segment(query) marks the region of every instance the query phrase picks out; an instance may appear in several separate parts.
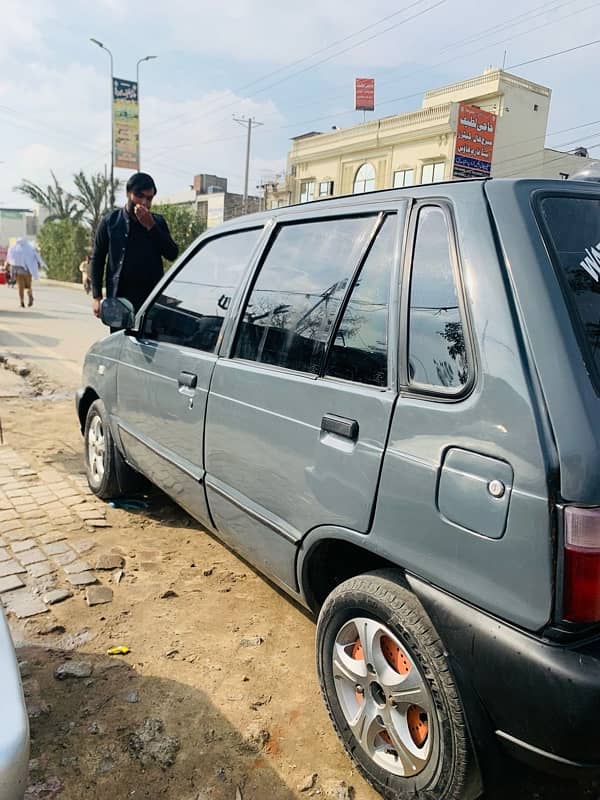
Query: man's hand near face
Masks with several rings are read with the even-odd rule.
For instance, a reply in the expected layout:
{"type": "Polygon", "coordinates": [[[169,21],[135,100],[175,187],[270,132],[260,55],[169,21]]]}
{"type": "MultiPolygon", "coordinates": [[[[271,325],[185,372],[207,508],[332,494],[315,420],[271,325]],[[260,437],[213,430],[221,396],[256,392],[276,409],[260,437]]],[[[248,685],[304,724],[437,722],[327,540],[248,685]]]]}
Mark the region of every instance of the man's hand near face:
{"type": "Polygon", "coordinates": [[[155,223],[154,219],[151,213],[145,206],[138,204],[134,205],[134,213],[137,219],[143,227],[149,230],[154,227],[155,223]]]}

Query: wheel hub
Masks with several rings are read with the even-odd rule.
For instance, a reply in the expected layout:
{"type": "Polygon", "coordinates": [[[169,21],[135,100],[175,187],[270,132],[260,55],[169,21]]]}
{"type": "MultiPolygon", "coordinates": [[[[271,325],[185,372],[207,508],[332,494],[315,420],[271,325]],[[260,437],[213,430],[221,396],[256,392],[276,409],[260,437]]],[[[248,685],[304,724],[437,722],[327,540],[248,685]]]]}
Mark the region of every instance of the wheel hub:
{"type": "Polygon", "coordinates": [[[374,620],[357,618],[346,623],[336,637],[333,659],[333,670],[338,698],[347,721],[356,739],[372,760],[394,774],[414,776],[424,769],[432,752],[434,708],[428,685],[407,649],[387,627],[374,620]]]}

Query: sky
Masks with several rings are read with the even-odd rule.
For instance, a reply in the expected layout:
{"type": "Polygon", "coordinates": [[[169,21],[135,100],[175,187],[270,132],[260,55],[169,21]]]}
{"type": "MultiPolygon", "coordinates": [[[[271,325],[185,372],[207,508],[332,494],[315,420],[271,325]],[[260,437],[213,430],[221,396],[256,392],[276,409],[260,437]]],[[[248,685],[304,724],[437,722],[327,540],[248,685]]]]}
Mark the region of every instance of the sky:
{"type": "MultiPolygon", "coordinates": [[[[93,36],[113,52],[115,77],[136,80],[136,61],[150,54],[157,58],[140,64],[140,118],[141,168],[152,174],[163,197],[188,189],[196,173],[213,173],[228,178],[230,191],[243,189],[246,133],[232,116],[254,118],[263,125],[253,128],[249,192],[284,171],[291,137],[309,131],[351,126],[362,121],[362,112],[353,111],[353,78],[372,77],[376,80],[376,110],[367,120],[420,108],[424,91],[475,76],[490,66],[510,66],[593,41],[600,27],[600,0],[505,0],[483,0],[468,4],[454,0],[303,0],[297,4],[282,0],[193,0],[129,2],[125,0],[98,0],[87,6],[73,0],[0,0],[3,35],[0,51],[0,207],[29,207],[29,200],[13,190],[24,178],[46,186],[53,170],[61,184],[71,189],[73,172],[102,173],[110,161],[110,61],[107,53],[89,41],[93,36]]],[[[548,146],[572,148],[574,138],[600,156],[600,112],[591,101],[598,96],[599,44],[513,69],[515,73],[552,88],[548,146]],[[597,124],[566,133],[559,132],[597,120],[597,124]]],[[[125,181],[131,171],[115,169],[115,175],[125,181]]]]}

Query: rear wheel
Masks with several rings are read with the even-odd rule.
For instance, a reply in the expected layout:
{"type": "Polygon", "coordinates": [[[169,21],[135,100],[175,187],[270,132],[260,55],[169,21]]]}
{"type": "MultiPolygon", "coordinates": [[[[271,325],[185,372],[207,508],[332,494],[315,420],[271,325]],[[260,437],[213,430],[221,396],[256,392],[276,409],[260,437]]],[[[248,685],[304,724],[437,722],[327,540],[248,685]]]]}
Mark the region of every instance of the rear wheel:
{"type": "Polygon", "coordinates": [[[353,578],[337,587],[326,601],[320,613],[317,632],[317,663],[322,692],[338,736],[366,779],[388,800],[406,797],[415,800],[463,800],[479,796],[479,781],[474,781],[473,758],[461,702],[440,641],[426,613],[416,598],[401,582],[396,572],[386,570],[353,578]]]}
{"type": "Polygon", "coordinates": [[[89,486],[94,493],[102,499],[116,498],[127,492],[133,491],[137,488],[140,481],[140,476],[130,468],[123,458],[115,445],[109,425],[107,412],[102,401],[98,399],[92,403],[87,413],[84,431],[86,473],[89,486]]]}

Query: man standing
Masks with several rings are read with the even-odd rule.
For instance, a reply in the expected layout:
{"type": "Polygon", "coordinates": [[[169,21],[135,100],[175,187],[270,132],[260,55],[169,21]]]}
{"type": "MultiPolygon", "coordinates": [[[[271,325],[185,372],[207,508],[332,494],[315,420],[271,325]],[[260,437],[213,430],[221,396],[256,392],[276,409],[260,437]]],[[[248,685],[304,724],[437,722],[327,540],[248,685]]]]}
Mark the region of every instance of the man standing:
{"type": "Polygon", "coordinates": [[[7,257],[7,261],[10,266],[12,279],[16,281],[19,295],[20,305],[23,309],[25,306],[24,298],[26,290],[28,294],[28,306],[31,307],[34,301],[32,289],[32,279],[38,279],[39,273],[39,266],[43,263],[34,248],[26,238],[22,237],[17,240],[15,244],[8,249],[7,257]]]}
{"type": "Polygon", "coordinates": [[[163,275],[162,257],[172,261],[177,257],[178,247],[171,237],[166,221],[160,215],[151,213],[150,209],[157,190],[154,181],[150,175],[143,173],[134,173],[126,183],[127,203],[123,208],[111,212],[105,216],[98,227],[91,263],[91,278],[93,298],[93,313],[99,318],[104,278],[106,267],[106,297],[123,297],[130,301],[137,312],[149,294],[163,275]]]}

